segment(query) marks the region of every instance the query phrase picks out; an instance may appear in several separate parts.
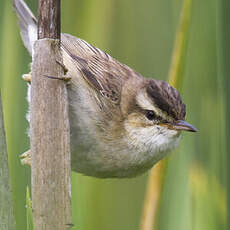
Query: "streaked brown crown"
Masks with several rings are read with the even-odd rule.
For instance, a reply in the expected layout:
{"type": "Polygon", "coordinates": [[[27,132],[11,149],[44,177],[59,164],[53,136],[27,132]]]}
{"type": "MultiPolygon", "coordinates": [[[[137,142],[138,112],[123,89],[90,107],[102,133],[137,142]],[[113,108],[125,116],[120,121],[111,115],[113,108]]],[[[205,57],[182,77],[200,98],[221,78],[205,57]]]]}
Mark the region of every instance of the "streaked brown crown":
{"type": "Polygon", "coordinates": [[[184,120],[185,118],[186,112],[186,108],[184,103],[182,102],[181,97],[177,90],[164,81],[158,80],[151,80],[153,79],[149,80],[148,85],[146,89],[147,94],[160,109],[165,112],[176,120],[184,120]]]}

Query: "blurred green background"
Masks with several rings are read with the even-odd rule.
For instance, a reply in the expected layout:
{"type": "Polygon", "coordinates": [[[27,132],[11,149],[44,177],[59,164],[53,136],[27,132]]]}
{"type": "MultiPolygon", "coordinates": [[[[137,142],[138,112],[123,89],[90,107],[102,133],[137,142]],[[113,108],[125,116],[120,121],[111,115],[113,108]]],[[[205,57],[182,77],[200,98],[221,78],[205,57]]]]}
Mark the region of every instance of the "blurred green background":
{"type": "MultiPolygon", "coordinates": [[[[187,120],[199,129],[197,134],[185,133],[178,149],[169,156],[170,160],[166,172],[165,183],[157,219],[157,230],[221,230],[230,228],[228,207],[230,206],[227,198],[230,193],[228,178],[230,158],[228,154],[230,133],[229,129],[228,112],[230,95],[229,91],[230,81],[228,77],[230,73],[230,66],[228,62],[230,57],[230,13],[230,3],[226,0],[213,0],[205,1],[193,0],[191,12],[191,22],[184,80],[182,94],[183,99],[187,106],[187,120]]],[[[62,31],[75,35],[104,50],[120,61],[130,66],[145,76],[160,79],[167,80],[174,40],[182,3],[181,0],[67,0],[62,0],[62,31]]],[[[21,79],[21,75],[29,72],[30,58],[22,43],[15,15],[9,0],[0,0],[0,84],[3,102],[13,196],[17,230],[26,230],[26,186],[30,184],[30,168],[20,165],[19,154],[29,149],[29,141],[27,135],[28,124],[25,117],[27,111],[26,90],[26,83],[21,79]]],[[[145,193],[147,174],[133,179],[112,180],[106,179],[95,179],[72,173],[73,215],[74,230],[135,230],[139,228],[140,219],[145,193]]],[[[27,2],[35,12],[36,6],[36,1],[32,0],[27,2]]]]}

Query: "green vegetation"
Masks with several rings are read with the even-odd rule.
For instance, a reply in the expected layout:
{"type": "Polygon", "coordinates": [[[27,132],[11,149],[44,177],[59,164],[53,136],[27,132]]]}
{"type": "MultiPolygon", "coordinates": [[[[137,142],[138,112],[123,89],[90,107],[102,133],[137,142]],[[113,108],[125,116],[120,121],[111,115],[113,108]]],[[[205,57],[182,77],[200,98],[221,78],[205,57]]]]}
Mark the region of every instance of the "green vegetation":
{"type": "MultiPolygon", "coordinates": [[[[228,15],[229,3],[225,0],[210,0],[209,2],[193,0],[191,12],[190,31],[188,39],[188,48],[185,61],[184,78],[181,94],[187,106],[187,120],[199,129],[197,134],[185,133],[178,149],[170,155],[166,171],[164,188],[158,216],[157,230],[216,230],[227,230],[227,197],[230,192],[227,178],[229,158],[227,152],[229,145],[229,122],[225,113],[228,109],[229,83],[228,77],[230,73],[228,61],[229,60],[228,27],[230,19],[228,15]]],[[[168,75],[176,31],[179,19],[182,1],[178,0],[155,1],[147,0],[140,1],[134,0],[71,0],[62,2],[62,31],[81,37],[90,43],[106,51],[122,62],[127,64],[145,76],[166,80],[168,75]]],[[[25,117],[27,109],[26,94],[26,84],[21,78],[22,74],[29,72],[29,66],[30,58],[21,41],[15,15],[12,9],[11,1],[1,0],[0,7],[0,85],[3,103],[9,160],[10,171],[17,230],[26,229],[27,218],[31,210],[27,210],[29,197],[26,203],[26,188],[30,183],[30,167],[20,166],[19,155],[29,149],[29,141],[26,133],[28,128],[25,117]]],[[[103,180],[87,177],[72,173],[72,196],[74,230],[138,230],[145,192],[147,174],[134,179],[110,180],[103,180]]],[[[35,1],[28,1],[32,8],[36,8],[35,1]]]]}
{"type": "Polygon", "coordinates": [[[27,226],[27,230],[32,230],[34,229],[33,222],[32,209],[32,205],[31,201],[30,192],[29,188],[27,186],[26,193],[26,214],[27,226]]]}

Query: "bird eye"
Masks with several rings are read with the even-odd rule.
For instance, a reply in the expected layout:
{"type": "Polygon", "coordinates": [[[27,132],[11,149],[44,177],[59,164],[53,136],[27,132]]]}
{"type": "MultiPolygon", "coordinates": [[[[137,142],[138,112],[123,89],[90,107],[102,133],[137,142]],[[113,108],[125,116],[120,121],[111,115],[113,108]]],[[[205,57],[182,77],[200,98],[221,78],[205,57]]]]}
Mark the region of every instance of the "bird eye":
{"type": "Polygon", "coordinates": [[[152,120],[156,117],[154,111],[150,110],[146,110],[146,116],[148,120],[152,120]]]}

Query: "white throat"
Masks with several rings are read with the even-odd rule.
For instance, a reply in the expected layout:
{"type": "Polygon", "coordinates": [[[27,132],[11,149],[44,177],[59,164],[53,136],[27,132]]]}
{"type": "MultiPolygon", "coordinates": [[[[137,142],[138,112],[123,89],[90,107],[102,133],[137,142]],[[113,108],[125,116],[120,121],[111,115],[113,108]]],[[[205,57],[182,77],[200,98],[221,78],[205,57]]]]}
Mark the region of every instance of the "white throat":
{"type": "MultiPolygon", "coordinates": [[[[149,158],[144,160],[148,161],[152,161],[156,162],[161,159],[178,145],[180,138],[180,132],[179,132],[175,130],[171,130],[166,127],[164,127],[157,125],[145,127],[138,127],[130,126],[129,122],[125,122],[125,128],[129,137],[128,136],[129,141],[127,144],[132,148],[140,151],[141,152],[146,152],[149,154],[145,155],[149,158]]],[[[143,155],[140,156],[143,157],[143,155]]]]}

